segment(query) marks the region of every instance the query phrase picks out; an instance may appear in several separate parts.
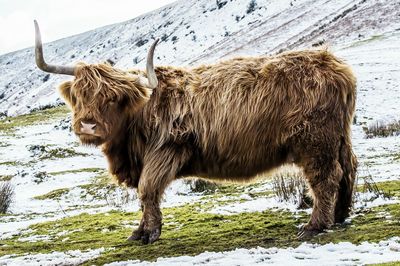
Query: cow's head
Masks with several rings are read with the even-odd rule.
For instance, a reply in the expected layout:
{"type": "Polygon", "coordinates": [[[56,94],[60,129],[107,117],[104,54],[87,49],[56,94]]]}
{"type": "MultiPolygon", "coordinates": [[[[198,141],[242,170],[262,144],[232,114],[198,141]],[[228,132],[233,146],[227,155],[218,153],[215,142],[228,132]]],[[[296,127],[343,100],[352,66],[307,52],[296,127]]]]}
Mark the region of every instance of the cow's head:
{"type": "Polygon", "coordinates": [[[81,62],[75,66],[61,66],[48,64],[44,61],[42,45],[40,33],[37,22],[35,20],[35,29],[36,37],[35,48],[36,64],[42,70],[51,73],[62,74],[74,76],[74,80],[65,82],[60,87],[60,91],[62,96],[71,108],[73,113],[73,129],[75,133],[80,139],[82,143],[92,145],[100,145],[116,137],[122,127],[128,127],[127,118],[133,114],[146,103],[152,90],[157,87],[158,82],[153,65],[153,58],[154,50],[158,40],[155,41],[148,52],[146,71],[147,77],[137,73],[123,71],[112,67],[108,64],[87,65],[81,62]]]}

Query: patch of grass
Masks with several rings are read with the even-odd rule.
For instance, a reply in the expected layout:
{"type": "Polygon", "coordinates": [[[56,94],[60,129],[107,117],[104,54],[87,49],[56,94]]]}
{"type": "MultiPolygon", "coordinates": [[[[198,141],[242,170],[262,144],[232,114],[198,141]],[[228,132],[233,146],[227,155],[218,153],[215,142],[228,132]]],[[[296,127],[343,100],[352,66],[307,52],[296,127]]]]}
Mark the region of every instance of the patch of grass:
{"type": "MultiPolygon", "coordinates": [[[[127,242],[126,238],[137,225],[141,216],[139,212],[129,213],[118,211],[95,214],[83,214],[45,223],[36,224],[29,227],[33,235],[48,235],[53,241],[19,242],[17,237],[0,241],[0,256],[7,254],[42,253],[48,253],[53,251],[82,250],[104,247],[107,251],[97,258],[87,262],[86,265],[101,265],[115,261],[138,259],[139,260],[153,261],[160,257],[170,257],[186,255],[196,255],[206,251],[213,251],[218,252],[232,250],[236,248],[268,247],[297,247],[301,242],[296,239],[297,226],[308,221],[309,215],[303,212],[295,214],[284,211],[268,211],[230,215],[220,215],[203,212],[204,206],[210,203],[202,201],[178,207],[163,209],[163,232],[160,240],[151,245],[143,245],[139,242],[127,242]],[[62,236],[57,234],[65,231],[62,236]]],[[[400,235],[400,204],[392,204],[366,209],[357,210],[356,214],[352,219],[351,225],[344,225],[336,226],[329,232],[314,237],[310,242],[319,244],[334,243],[345,241],[358,244],[364,241],[376,242],[400,235]],[[382,213],[391,218],[382,219],[382,213]]],[[[390,181],[376,184],[381,191],[391,191],[392,195],[400,195],[400,181],[390,181]]],[[[108,180],[107,174],[99,176],[97,182],[101,184],[108,180]]]]}
{"type": "Polygon", "coordinates": [[[81,169],[68,170],[52,172],[48,172],[48,174],[53,175],[57,175],[72,174],[86,172],[93,172],[95,173],[100,172],[105,170],[102,168],[79,168],[81,169]]]}
{"type": "MultiPolygon", "coordinates": [[[[300,223],[306,222],[308,215],[303,213],[299,217],[287,212],[276,212],[266,211],[259,213],[244,213],[229,216],[210,214],[197,211],[197,204],[164,209],[164,224],[161,239],[152,245],[143,245],[138,242],[127,242],[126,238],[134,227],[132,219],[138,221],[140,217],[139,212],[127,213],[116,211],[100,214],[84,214],[55,221],[30,226],[35,235],[48,235],[52,237],[53,242],[19,242],[17,238],[1,241],[8,246],[0,246],[0,256],[12,253],[20,254],[27,253],[47,253],[51,251],[63,251],[79,249],[83,250],[104,247],[108,250],[99,257],[86,263],[86,265],[101,265],[114,261],[134,259],[153,261],[160,257],[169,257],[187,255],[196,255],[206,251],[213,251],[217,252],[232,250],[236,248],[269,247],[297,247],[301,242],[296,239],[297,227],[300,223]],[[59,237],[56,234],[63,231],[71,232],[59,237]]],[[[314,238],[310,242],[322,244],[333,242],[347,241],[358,244],[364,241],[377,242],[381,240],[400,235],[400,204],[374,208],[353,219],[352,226],[336,227],[333,232],[323,234],[314,238]],[[387,212],[392,216],[392,220],[386,222],[378,214],[382,212],[387,212]]]]}
{"type": "MultiPolygon", "coordinates": [[[[110,183],[110,179],[107,173],[103,172],[95,178],[91,184],[80,185],[76,186],[86,191],[85,195],[90,195],[96,198],[100,198],[102,197],[98,194],[100,190],[106,188],[110,186],[117,187],[116,185],[110,183]]],[[[56,200],[60,200],[62,196],[67,194],[72,188],[60,188],[62,189],[57,189],[45,194],[36,196],[35,195],[34,199],[41,200],[51,199],[56,200]]],[[[70,170],[55,172],[45,173],[45,176],[52,175],[59,175],[71,173],[88,172],[101,172],[105,169],[97,168],[83,168],[81,169],[70,170]]],[[[42,171],[37,174],[43,173],[42,171]]]]}
{"type": "Polygon", "coordinates": [[[0,162],[0,166],[1,165],[16,166],[17,164],[17,162],[15,161],[6,161],[4,162],[0,162]]]}
{"type": "MultiPolygon", "coordinates": [[[[359,180],[363,180],[363,184],[358,186],[357,190],[361,192],[366,193],[368,192],[373,194],[376,198],[380,197],[384,198],[388,198],[387,199],[392,197],[392,195],[389,189],[388,191],[386,186],[385,189],[382,189],[380,184],[375,182],[371,174],[368,175],[363,177],[359,177],[358,181],[359,180]]],[[[396,188],[396,183],[390,182],[390,184],[393,184],[396,188]]]]}
{"type": "Polygon", "coordinates": [[[374,182],[371,175],[369,175],[362,177],[358,177],[359,180],[363,178],[364,183],[359,185],[357,185],[356,191],[365,193],[366,192],[370,192],[378,196],[389,198],[397,197],[400,198],[400,181],[398,180],[387,181],[379,182],[374,182]]]}
{"type": "Polygon", "coordinates": [[[365,45],[363,44],[367,44],[374,41],[382,40],[385,37],[382,35],[374,35],[369,38],[363,40],[357,41],[351,44],[351,45],[345,48],[350,48],[365,45]]]}
{"type": "Polygon", "coordinates": [[[13,175],[0,175],[0,182],[3,181],[10,181],[13,177],[13,175]]]}
{"type": "MultiPolygon", "coordinates": [[[[117,211],[95,214],[82,214],[60,220],[29,226],[34,235],[49,235],[53,241],[23,242],[18,241],[18,237],[1,241],[0,250],[0,256],[13,253],[17,254],[32,253],[48,253],[52,251],[82,250],[104,247],[107,251],[97,258],[87,262],[86,265],[102,265],[109,262],[134,259],[153,261],[160,257],[170,257],[186,255],[196,255],[206,251],[213,251],[218,252],[232,250],[236,248],[268,247],[297,247],[301,242],[296,239],[297,226],[307,221],[309,215],[303,212],[295,214],[283,211],[268,211],[249,213],[242,213],[235,215],[219,215],[203,212],[204,202],[195,203],[173,208],[163,208],[164,219],[163,232],[160,240],[151,245],[143,245],[139,242],[127,242],[126,238],[137,225],[140,218],[140,212],[128,213],[117,211]],[[57,234],[64,231],[68,232],[57,237],[57,234]]],[[[334,243],[345,241],[358,244],[364,241],[376,242],[400,235],[400,204],[392,204],[366,209],[358,210],[350,225],[342,225],[336,226],[329,232],[314,237],[310,242],[319,244],[334,243]],[[382,213],[391,218],[382,219],[382,213]]],[[[390,190],[393,195],[400,195],[400,181],[390,181],[377,184],[382,191],[390,190]]],[[[105,181],[105,176],[100,176],[100,183],[105,181]]]]}
{"type": "Polygon", "coordinates": [[[8,133],[12,133],[15,129],[19,127],[28,126],[36,124],[45,123],[64,117],[70,112],[67,106],[61,106],[49,109],[34,112],[29,114],[13,117],[9,117],[3,120],[0,120],[0,132],[3,131],[8,133]]]}
{"type": "Polygon", "coordinates": [[[51,199],[56,200],[60,200],[63,195],[67,194],[70,190],[69,188],[60,188],[62,189],[57,189],[45,194],[33,197],[35,198],[33,199],[42,200],[51,199]]]}
{"type": "Polygon", "coordinates": [[[164,209],[164,221],[163,234],[160,240],[152,245],[145,246],[137,242],[131,243],[126,241],[126,237],[130,235],[133,226],[132,219],[139,220],[139,213],[110,212],[105,214],[83,214],[58,221],[35,225],[30,227],[37,235],[50,235],[54,236],[61,231],[73,231],[51,242],[18,242],[17,238],[3,241],[8,246],[0,246],[0,256],[11,253],[22,254],[27,252],[42,253],[47,253],[51,251],[63,251],[77,249],[84,250],[88,248],[114,248],[95,260],[88,262],[88,265],[101,265],[107,262],[130,259],[153,260],[160,256],[164,257],[186,255],[195,255],[205,251],[223,251],[230,250],[236,247],[250,247],[263,246],[268,247],[276,245],[282,246],[300,244],[295,238],[297,229],[295,225],[299,222],[291,213],[283,212],[266,212],[254,214],[248,213],[227,217],[219,215],[200,213],[195,210],[195,205],[187,205],[183,207],[164,209]],[[68,236],[68,241],[61,241],[68,236]]]}
{"type": "Polygon", "coordinates": [[[311,242],[320,243],[327,243],[331,242],[336,243],[343,241],[348,241],[355,244],[359,244],[365,241],[376,242],[400,235],[400,204],[392,204],[388,205],[385,205],[369,209],[358,214],[352,221],[352,226],[342,226],[340,225],[332,228],[334,231],[330,233],[324,234],[313,238],[311,242]],[[381,212],[388,213],[393,219],[382,219],[381,212]]]}
{"type": "Polygon", "coordinates": [[[400,264],[400,260],[397,260],[399,261],[385,263],[373,264],[366,264],[371,266],[373,265],[374,266],[399,266],[400,264]]]}
{"type": "Polygon", "coordinates": [[[376,185],[380,191],[389,195],[393,197],[399,197],[400,199],[400,181],[384,181],[386,182],[382,182],[376,183],[376,185]]]}
{"type": "Polygon", "coordinates": [[[393,160],[398,161],[400,160],[400,153],[395,154],[392,156],[394,156],[393,160]]]}
{"type": "MultiPolygon", "coordinates": [[[[78,187],[85,191],[86,192],[81,195],[82,197],[86,197],[89,195],[95,199],[100,200],[106,200],[111,206],[113,201],[118,199],[112,197],[116,196],[115,195],[115,192],[119,189],[123,189],[115,183],[113,183],[113,179],[112,178],[108,173],[109,172],[104,172],[96,177],[90,184],[79,185],[78,187]]],[[[128,200],[129,197],[125,199],[128,200]]],[[[119,199],[120,200],[123,198],[119,199]]]]}
{"type": "Polygon", "coordinates": [[[69,148],[57,147],[52,149],[50,145],[28,145],[27,148],[33,155],[34,156],[41,160],[48,159],[53,159],[70,157],[79,156],[86,156],[86,154],[84,153],[77,152],[73,149],[69,148]]]}
{"type": "Polygon", "coordinates": [[[40,157],[40,159],[47,159],[62,158],[78,156],[86,156],[86,154],[84,153],[76,152],[75,150],[68,148],[55,148],[57,149],[52,149],[48,151],[48,153],[40,157]]]}

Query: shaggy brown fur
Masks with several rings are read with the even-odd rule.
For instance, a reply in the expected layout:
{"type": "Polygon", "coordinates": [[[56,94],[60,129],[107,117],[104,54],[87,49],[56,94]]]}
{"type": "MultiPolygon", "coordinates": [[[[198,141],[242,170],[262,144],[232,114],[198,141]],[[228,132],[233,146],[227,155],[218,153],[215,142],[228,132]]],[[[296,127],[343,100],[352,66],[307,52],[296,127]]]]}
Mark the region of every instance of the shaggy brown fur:
{"type": "MultiPolygon", "coordinates": [[[[335,222],[343,222],[350,210],[357,162],[351,148],[350,127],[355,107],[356,80],[349,67],[326,50],[285,53],[272,57],[237,58],[215,64],[189,69],[170,67],[157,67],[156,72],[159,84],[152,93],[136,84],[129,73],[114,69],[107,65],[81,65],[76,72],[76,80],[61,85],[60,91],[74,111],[74,129],[83,143],[101,145],[109,161],[110,171],[119,182],[138,189],[143,209],[143,217],[139,227],[131,236],[131,240],[141,239],[145,243],[156,241],[161,233],[161,222],[160,199],[165,189],[174,179],[189,176],[197,176],[214,179],[249,180],[257,174],[277,167],[287,162],[293,162],[303,168],[314,198],[314,205],[310,221],[303,228],[299,236],[306,237],[319,232],[335,222]],[[89,136],[79,133],[80,121],[97,123],[98,136],[89,136]]],[[[141,71],[132,71],[135,75],[141,71]]]]}

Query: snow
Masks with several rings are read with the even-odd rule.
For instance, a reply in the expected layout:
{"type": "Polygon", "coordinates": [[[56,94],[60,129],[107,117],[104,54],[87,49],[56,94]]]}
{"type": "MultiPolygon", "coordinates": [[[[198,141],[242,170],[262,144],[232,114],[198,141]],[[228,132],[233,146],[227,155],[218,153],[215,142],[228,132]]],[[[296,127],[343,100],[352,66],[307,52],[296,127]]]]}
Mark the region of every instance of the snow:
{"type": "Polygon", "coordinates": [[[93,259],[101,255],[105,250],[104,248],[100,248],[92,250],[90,249],[86,251],[74,250],[69,251],[65,252],[54,252],[47,254],[39,254],[18,256],[12,255],[7,255],[0,258],[0,265],[17,266],[23,265],[28,266],[33,265],[31,266],[40,265],[44,266],[57,265],[76,265],[81,264],[88,260],[93,259]]]}
{"type": "Polygon", "coordinates": [[[157,265],[169,266],[176,265],[182,266],[197,265],[244,265],[248,266],[253,265],[348,265],[361,265],[373,263],[380,263],[400,260],[400,237],[395,237],[388,240],[377,243],[362,242],[359,246],[348,242],[344,242],[336,244],[331,243],[323,245],[306,243],[303,243],[296,248],[288,248],[284,249],[278,248],[264,248],[260,247],[249,249],[238,249],[226,252],[205,252],[195,256],[183,256],[171,258],[160,258],[155,262],[142,262],[135,260],[105,264],[108,266],[121,266],[136,265],[134,266],[157,265]]]}
{"type": "Polygon", "coordinates": [[[370,208],[371,208],[379,206],[391,204],[395,204],[400,202],[398,199],[385,197],[381,195],[377,196],[376,193],[369,192],[363,193],[356,192],[354,207],[355,209],[370,208]]]}
{"type": "MultiPolygon", "coordinates": [[[[239,197],[235,199],[239,201],[241,199],[242,201],[230,204],[218,206],[211,209],[206,212],[209,213],[225,215],[233,215],[241,213],[254,212],[262,212],[267,210],[274,211],[279,211],[284,210],[289,211],[295,213],[299,211],[306,211],[307,213],[311,213],[311,209],[299,210],[297,204],[290,202],[280,200],[277,196],[264,197],[256,198],[254,199],[245,194],[243,194],[239,197]]],[[[400,199],[385,197],[372,192],[356,192],[355,199],[354,208],[357,209],[371,208],[383,205],[394,204],[399,203],[400,199]]],[[[233,200],[233,197],[228,199],[233,200]]]]}
{"type": "Polygon", "coordinates": [[[266,210],[276,210],[274,211],[283,210],[288,210],[294,212],[297,210],[297,206],[294,204],[288,202],[284,202],[280,201],[277,197],[270,197],[266,198],[258,198],[249,200],[242,202],[236,202],[232,204],[220,206],[214,208],[209,211],[209,213],[225,215],[232,215],[240,213],[249,212],[262,212],[266,210]]]}

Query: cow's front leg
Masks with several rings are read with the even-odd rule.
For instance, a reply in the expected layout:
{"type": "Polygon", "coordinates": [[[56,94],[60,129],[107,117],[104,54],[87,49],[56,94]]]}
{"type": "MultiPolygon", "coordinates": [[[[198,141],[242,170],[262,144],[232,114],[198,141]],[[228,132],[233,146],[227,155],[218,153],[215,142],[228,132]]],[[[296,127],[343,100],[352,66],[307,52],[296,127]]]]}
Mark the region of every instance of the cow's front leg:
{"type": "Polygon", "coordinates": [[[145,163],[139,182],[138,191],[142,206],[143,215],[138,229],[134,231],[128,240],[140,240],[145,244],[152,243],[161,237],[162,217],[160,207],[160,203],[164,192],[166,188],[176,176],[180,169],[189,158],[189,153],[187,153],[181,149],[177,151],[171,147],[167,149],[163,150],[158,150],[154,153],[148,153],[145,157],[145,163]]]}
{"type": "Polygon", "coordinates": [[[159,203],[155,201],[150,200],[146,200],[142,198],[143,212],[142,218],[138,228],[134,230],[132,234],[127,240],[141,240],[145,244],[152,243],[157,240],[158,240],[161,234],[162,220],[162,212],[161,214],[159,203]]]}

